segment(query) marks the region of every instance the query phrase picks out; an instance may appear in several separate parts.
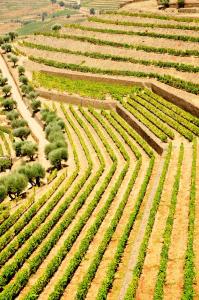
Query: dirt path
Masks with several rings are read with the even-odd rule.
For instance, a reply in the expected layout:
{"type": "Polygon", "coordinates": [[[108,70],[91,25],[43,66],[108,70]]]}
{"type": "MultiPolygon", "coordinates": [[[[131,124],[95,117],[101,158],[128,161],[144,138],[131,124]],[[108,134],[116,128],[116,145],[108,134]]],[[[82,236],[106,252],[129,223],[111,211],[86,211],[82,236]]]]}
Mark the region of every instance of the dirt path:
{"type": "Polygon", "coordinates": [[[171,188],[173,184],[175,174],[176,174],[177,162],[179,150],[179,146],[177,145],[173,147],[171,159],[168,171],[163,189],[162,195],[159,207],[156,216],[155,221],[149,242],[146,256],[141,276],[139,282],[136,295],[136,299],[143,299],[152,300],[153,298],[155,284],[157,275],[159,268],[160,255],[162,244],[162,237],[164,230],[169,209],[169,205],[171,196],[171,188]]]}
{"type": "MultiPolygon", "coordinates": [[[[132,277],[132,271],[134,267],[136,264],[139,251],[143,238],[150,211],[153,201],[159,182],[160,175],[161,175],[164,163],[164,159],[165,155],[162,156],[164,157],[158,157],[151,177],[146,195],[145,196],[146,203],[144,209],[143,214],[141,217],[141,221],[135,237],[130,251],[128,264],[126,270],[125,276],[124,276],[120,291],[118,298],[118,299],[122,300],[123,299],[129,284],[132,277]]],[[[111,297],[110,295],[110,299],[114,299],[111,297]]]]}
{"type": "Polygon", "coordinates": [[[182,174],[181,176],[175,215],[174,220],[171,239],[171,243],[168,255],[168,259],[167,272],[164,289],[164,300],[177,299],[181,299],[183,287],[184,279],[184,267],[187,244],[188,226],[189,205],[190,193],[191,177],[192,153],[192,146],[189,142],[184,142],[184,158],[182,166],[182,174]]]}
{"type": "Polygon", "coordinates": [[[0,68],[2,71],[3,76],[7,78],[8,80],[8,84],[12,86],[12,96],[17,103],[17,108],[22,116],[28,123],[29,128],[30,128],[33,133],[38,139],[39,142],[38,153],[39,160],[45,167],[49,165],[49,163],[46,159],[44,154],[44,150],[45,146],[47,143],[44,132],[41,127],[34,118],[32,118],[30,111],[29,111],[24,102],[20,94],[17,86],[1,54],[0,57],[0,68]]]}

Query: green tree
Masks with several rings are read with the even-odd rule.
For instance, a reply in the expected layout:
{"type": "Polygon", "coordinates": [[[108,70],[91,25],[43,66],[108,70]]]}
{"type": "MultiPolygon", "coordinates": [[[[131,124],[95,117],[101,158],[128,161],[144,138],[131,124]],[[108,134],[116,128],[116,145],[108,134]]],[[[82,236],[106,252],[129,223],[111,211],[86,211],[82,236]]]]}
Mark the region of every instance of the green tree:
{"type": "Polygon", "coordinates": [[[6,43],[6,44],[1,45],[1,49],[6,53],[8,53],[12,51],[12,46],[11,45],[6,43]]]}
{"type": "Polygon", "coordinates": [[[16,138],[17,137],[21,138],[22,141],[27,138],[30,133],[30,129],[26,127],[20,127],[13,130],[13,134],[16,138]]]}
{"type": "Polygon", "coordinates": [[[12,41],[19,35],[15,32],[9,32],[8,34],[10,38],[11,42],[12,41]]]}
{"type": "Polygon", "coordinates": [[[0,202],[1,202],[6,198],[7,194],[7,189],[5,185],[1,184],[0,185],[0,202]]]}
{"type": "Polygon", "coordinates": [[[44,178],[45,176],[45,168],[41,165],[42,164],[36,163],[32,165],[32,172],[34,176],[35,180],[37,186],[40,186],[40,182],[41,178],[44,178]]]}
{"type": "Polygon", "coordinates": [[[13,110],[6,113],[7,118],[11,121],[16,120],[19,116],[19,112],[18,114],[17,110],[13,109],[13,110]]]}
{"type": "Polygon", "coordinates": [[[16,67],[17,61],[18,63],[18,58],[15,56],[11,56],[10,60],[11,58],[11,62],[13,62],[13,67],[16,67]]]}
{"type": "Polygon", "coordinates": [[[2,87],[6,85],[8,80],[7,78],[2,78],[4,77],[0,76],[0,86],[2,87]]]}
{"type": "Polygon", "coordinates": [[[50,152],[48,157],[49,157],[50,162],[52,166],[58,169],[58,170],[61,169],[62,161],[67,161],[68,157],[68,153],[66,148],[59,148],[57,149],[56,149],[50,152]]]}
{"type": "Polygon", "coordinates": [[[34,115],[34,114],[40,110],[41,106],[41,101],[36,99],[34,99],[31,103],[32,111],[33,109],[33,117],[34,115]]]}
{"type": "Polygon", "coordinates": [[[4,92],[4,97],[7,97],[11,94],[11,90],[13,88],[9,85],[5,85],[2,89],[3,94],[4,92]]]}
{"type": "Polygon", "coordinates": [[[6,157],[0,157],[0,172],[3,172],[7,170],[7,169],[11,169],[12,165],[12,162],[10,158],[6,157]]]}
{"type": "Polygon", "coordinates": [[[21,155],[21,151],[22,145],[25,143],[22,141],[18,141],[13,143],[13,147],[15,151],[17,157],[20,157],[21,155]]]}
{"type": "Polygon", "coordinates": [[[25,75],[21,75],[19,78],[19,80],[22,84],[27,85],[28,83],[28,79],[25,75]]]}
{"type": "Polygon", "coordinates": [[[53,143],[48,143],[45,147],[45,153],[47,159],[49,154],[49,153],[54,150],[58,148],[66,148],[67,150],[67,146],[65,141],[61,140],[57,141],[53,143]]]}
{"type": "Polygon", "coordinates": [[[4,108],[6,111],[10,111],[14,109],[15,107],[16,109],[16,101],[11,98],[7,99],[4,99],[2,102],[2,104],[4,108]]]}
{"type": "Polygon", "coordinates": [[[18,66],[18,72],[19,76],[26,74],[25,73],[25,68],[22,66],[18,66]]]}
{"type": "Polygon", "coordinates": [[[7,192],[11,199],[13,199],[19,196],[22,192],[27,186],[28,184],[28,180],[26,176],[22,174],[16,172],[11,174],[6,177],[5,182],[7,188],[7,192]]]}
{"type": "Polygon", "coordinates": [[[11,122],[11,127],[14,128],[23,127],[28,125],[27,121],[23,119],[16,119],[11,122]]]}
{"type": "Polygon", "coordinates": [[[32,160],[30,161],[34,160],[34,156],[38,150],[38,148],[37,144],[34,143],[30,141],[26,141],[22,144],[21,149],[21,154],[22,156],[26,156],[30,158],[28,159],[32,160]]]}

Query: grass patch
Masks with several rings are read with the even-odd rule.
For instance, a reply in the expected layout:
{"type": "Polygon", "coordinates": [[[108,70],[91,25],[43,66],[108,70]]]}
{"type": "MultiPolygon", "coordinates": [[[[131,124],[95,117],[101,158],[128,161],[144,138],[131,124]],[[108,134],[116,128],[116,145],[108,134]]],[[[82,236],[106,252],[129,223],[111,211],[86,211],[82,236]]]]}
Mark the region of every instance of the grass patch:
{"type": "Polygon", "coordinates": [[[64,92],[72,93],[80,95],[84,97],[88,97],[96,99],[104,100],[106,97],[106,95],[110,95],[114,98],[123,97],[131,93],[139,90],[140,88],[133,86],[126,86],[117,84],[101,82],[97,82],[86,80],[75,80],[64,77],[54,75],[46,74],[39,72],[33,72],[33,82],[35,86],[39,87],[43,87],[49,89],[55,89],[59,91],[64,92]]]}

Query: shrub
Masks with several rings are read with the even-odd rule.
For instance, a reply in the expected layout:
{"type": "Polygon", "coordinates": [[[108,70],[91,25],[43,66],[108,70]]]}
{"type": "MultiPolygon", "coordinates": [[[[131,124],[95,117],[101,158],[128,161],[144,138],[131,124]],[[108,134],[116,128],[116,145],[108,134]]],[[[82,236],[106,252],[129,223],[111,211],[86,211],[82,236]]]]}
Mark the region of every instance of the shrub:
{"type": "Polygon", "coordinates": [[[61,25],[60,24],[56,24],[52,26],[52,30],[55,31],[57,31],[61,29],[61,25]]]}

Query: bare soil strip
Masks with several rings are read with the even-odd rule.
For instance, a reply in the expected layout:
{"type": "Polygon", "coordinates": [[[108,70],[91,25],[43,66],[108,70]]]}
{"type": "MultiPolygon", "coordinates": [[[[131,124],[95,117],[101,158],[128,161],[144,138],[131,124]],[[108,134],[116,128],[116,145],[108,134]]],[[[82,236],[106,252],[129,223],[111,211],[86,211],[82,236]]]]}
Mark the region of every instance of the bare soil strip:
{"type": "Polygon", "coordinates": [[[169,209],[171,194],[171,187],[173,183],[176,172],[177,166],[176,162],[178,158],[179,146],[177,143],[173,147],[171,160],[165,182],[160,203],[156,216],[155,222],[153,228],[153,230],[149,242],[148,249],[139,283],[137,291],[136,298],[141,299],[153,299],[154,290],[156,281],[156,277],[159,270],[159,266],[160,256],[162,245],[162,237],[164,230],[169,209]]]}
{"type": "Polygon", "coordinates": [[[182,167],[182,175],[181,177],[175,216],[172,233],[170,249],[168,255],[169,260],[168,262],[166,279],[164,289],[164,300],[177,299],[181,299],[183,291],[184,275],[184,266],[186,250],[187,246],[188,224],[189,204],[190,194],[191,176],[192,154],[192,148],[190,144],[184,142],[184,159],[182,167]]]}

